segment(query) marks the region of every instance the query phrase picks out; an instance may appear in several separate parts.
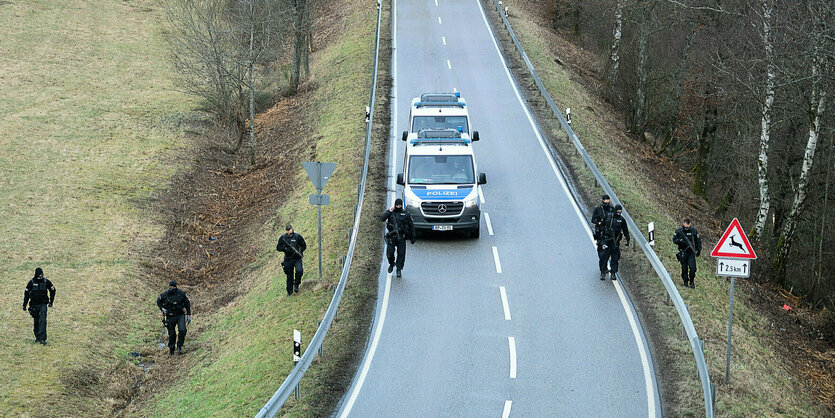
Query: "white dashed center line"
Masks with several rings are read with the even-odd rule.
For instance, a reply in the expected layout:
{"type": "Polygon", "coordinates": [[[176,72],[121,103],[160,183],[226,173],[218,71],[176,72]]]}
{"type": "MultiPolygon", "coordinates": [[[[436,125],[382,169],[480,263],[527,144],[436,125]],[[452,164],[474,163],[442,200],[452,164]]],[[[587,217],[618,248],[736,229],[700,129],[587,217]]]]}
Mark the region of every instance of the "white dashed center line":
{"type": "Polygon", "coordinates": [[[484,213],[485,221],[488,231],[489,235],[494,235],[493,229],[492,226],[489,215],[487,212],[484,213]]]}
{"type": "Polygon", "coordinates": [[[451,64],[450,60],[447,60],[448,69],[451,69],[451,64]]]}
{"type": "Polygon", "coordinates": [[[446,38],[442,36],[442,41],[443,45],[446,45],[447,44],[445,39],[446,38]]]}
{"type": "Polygon", "coordinates": [[[515,380],[516,376],[516,346],[514,337],[508,337],[510,357],[510,378],[515,380]]]}
{"type": "Polygon", "coordinates": [[[435,5],[438,6],[438,0],[435,0],[435,5]]]}
{"type": "Polygon", "coordinates": [[[479,184],[478,189],[478,190],[480,201],[483,205],[485,203],[485,199],[482,187],[479,184]]]}
{"type": "Polygon", "coordinates": [[[511,317],[509,308],[509,304],[507,299],[506,290],[504,286],[500,286],[500,291],[502,302],[504,313],[505,320],[511,320],[511,317]]]}
{"type": "Polygon", "coordinates": [[[441,17],[438,17],[438,20],[439,24],[443,24],[442,23],[441,17]]]}
{"type": "Polygon", "coordinates": [[[512,403],[512,401],[507,399],[504,405],[504,409],[502,414],[502,418],[508,418],[510,414],[512,403]]]}
{"type": "Polygon", "coordinates": [[[499,259],[497,247],[493,246],[492,248],[494,259],[494,260],[496,267],[496,272],[498,273],[502,273],[501,265],[499,259]]]}

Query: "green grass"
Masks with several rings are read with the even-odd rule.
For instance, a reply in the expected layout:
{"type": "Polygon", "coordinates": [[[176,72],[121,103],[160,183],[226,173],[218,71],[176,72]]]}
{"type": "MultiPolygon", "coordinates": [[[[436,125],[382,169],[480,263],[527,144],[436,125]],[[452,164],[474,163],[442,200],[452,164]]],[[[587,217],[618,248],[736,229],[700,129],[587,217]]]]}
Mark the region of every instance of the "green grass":
{"type": "MultiPolygon", "coordinates": [[[[370,90],[372,50],[376,12],[373,8],[355,10],[345,23],[348,28],[334,43],[311,57],[311,68],[317,87],[310,117],[316,132],[309,137],[315,142],[316,160],[338,163],[337,169],[323,191],[331,196],[331,205],[323,208],[323,281],[318,280],[317,212],[315,206],[308,205],[308,196],[314,189],[300,163],[296,167],[294,191],[272,220],[256,233],[263,250],[244,275],[246,292],[206,320],[211,324],[196,345],[202,347],[189,360],[189,375],[151,400],[145,414],[164,416],[254,415],[275,391],[293,367],[291,351],[293,328],[302,332],[302,350],[306,349],[332,297],[332,289],[341,274],[341,257],[348,249],[348,229],[351,225],[362,161],[365,126],[360,110],[366,105],[370,90]],[[286,298],[284,277],[280,267],[282,256],[273,250],[275,241],[288,221],[303,235],[308,245],[301,293],[291,298],[286,298]]],[[[310,405],[296,401],[293,415],[310,415],[310,405]]]]}
{"type": "Polygon", "coordinates": [[[101,413],[113,406],[114,388],[87,395],[79,383],[106,383],[119,369],[129,368],[126,353],[153,338],[153,291],[137,279],[136,249],[155,238],[162,230],[149,219],[142,202],[163,185],[176,168],[166,164],[167,158],[184,147],[184,140],[163,121],[194,106],[174,89],[159,35],[153,1],[29,0],[0,4],[0,97],[0,212],[0,301],[9,308],[0,312],[0,373],[3,377],[0,410],[9,415],[41,414],[82,415],[87,412],[101,413]],[[32,344],[31,318],[20,309],[24,286],[39,265],[58,288],[55,306],[49,313],[49,346],[43,347],[32,344]]]}
{"type": "MultiPolygon", "coordinates": [[[[771,326],[744,302],[747,298],[743,290],[737,287],[734,308],[733,351],[730,384],[724,385],[729,283],[713,276],[713,260],[708,257],[698,258],[697,289],[681,291],[700,338],[705,340],[706,359],[712,382],[717,383],[716,416],[824,415],[817,405],[791,377],[791,373],[769,345],[771,326]]],[[[654,220],[656,226],[657,252],[676,284],[679,280],[679,265],[674,257],[676,249],[670,240],[678,223],[646,186],[650,179],[643,177],[625,156],[617,152],[616,138],[608,135],[603,118],[586,108],[605,109],[603,105],[570,76],[565,69],[555,64],[538,26],[529,19],[514,18],[511,24],[543,82],[560,109],[572,107],[573,127],[583,144],[639,226],[654,220]]],[[[665,341],[656,341],[657,346],[665,351],[655,355],[668,357],[672,370],[665,375],[673,381],[661,382],[677,394],[673,405],[664,412],[672,416],[697,416],[704,413],[704,402],[690,345],[682,335],[680,320],[673,306],[665,304],[665,290],[657,276],[647,265],[643,253],[636,249],[628,249],[623,256],[631,265],[630,280],[646,302],[643,310],[652,310],[660,328],[657,334],[665,341]]],[[[573,154],[573,146],[565,141],[565,134],[555,134],[554,144],[574,171],[576,181],[588,201],[595,202],[601,192],[580,158],[573,154]]],[[[554,119],[544,124],[553,133],[560,131],[554,119]]],[[[705,256],[714,243],[704,241],[705,256]]]]}

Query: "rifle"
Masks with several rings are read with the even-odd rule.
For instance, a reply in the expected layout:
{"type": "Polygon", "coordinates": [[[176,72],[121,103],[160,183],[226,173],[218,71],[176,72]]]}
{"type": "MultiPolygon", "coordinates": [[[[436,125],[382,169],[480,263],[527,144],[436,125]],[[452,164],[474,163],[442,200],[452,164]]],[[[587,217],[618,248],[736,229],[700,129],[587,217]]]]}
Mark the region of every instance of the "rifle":
{"type": "Polygon", "coordinates": [[[303,256],[301,252],[291,244],[290,243],[290,242],[284,239],[286,235],[286,234],[280,238],[286,245],[288,247],[300,257],[298,258],[303,258],[303,256]]]}
{"type": "Polygon", "coordinates": [[[393,226],[394,231],[396,239],[400,239],[400,235],[401,235],[398,227],[396,218],[394,218],[394,213],[396,212],[390,212],[389,219],[391,222],[393,226]]]}
{"type": "MultiPolygon", "coordinates": [[[[685,241],[687,244],[688,248],[692,251],[695,256],[697,252],[693,247],[683,230],[682,231],[682,237],[685,241]]],[[[684,258],[683,250],[680,250],[677,256],[678,261],[682,262],[684,258]],[[679,255],[680,253],[680,257],[679,259],[679,255]]]]}

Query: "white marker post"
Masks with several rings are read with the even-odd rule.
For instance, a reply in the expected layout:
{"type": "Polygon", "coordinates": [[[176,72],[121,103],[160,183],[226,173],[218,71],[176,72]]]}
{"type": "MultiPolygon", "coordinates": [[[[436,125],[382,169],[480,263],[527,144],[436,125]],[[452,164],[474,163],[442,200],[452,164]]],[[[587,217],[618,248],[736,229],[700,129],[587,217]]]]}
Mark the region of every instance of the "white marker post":
{"type": "MultiPolygon", "coordinates": [[[[294,368],[300,360],[301,335],[299,330],[293,330],[293,356],[294,368]]],[[[298,399],[300,396],[300,386],[298,383],[294,391],[295,398],[298,399]]]]}
{"type": "Polygon", "coordinates": [[[733,309],[733,299],[736,277],[746,278],[750,276],[750,260],[758,258],[753,249],[737,218],[735,217],[712,251],[711,256],[717,258],[717,276],[730,277],[730,292],[727,351],[726,356],[726,384],[730,384],[730,370],[733,309]]]}
{"type": "Polygon", "coordinates": [[[648,237],[649,245],[654,248],[655,246],[655,229],[654,222],[649,222],[648,227],[648,237]]]}

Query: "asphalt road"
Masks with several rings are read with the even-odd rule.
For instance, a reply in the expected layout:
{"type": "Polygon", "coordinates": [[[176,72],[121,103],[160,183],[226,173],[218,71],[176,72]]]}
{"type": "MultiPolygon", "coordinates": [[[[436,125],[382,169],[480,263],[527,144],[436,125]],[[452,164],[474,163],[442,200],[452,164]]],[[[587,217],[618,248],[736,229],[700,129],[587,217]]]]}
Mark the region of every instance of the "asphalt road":
{"type": "MultiPolygon", "coordinates": [[[[639,323],[618,282],[599,280],[596,251],[587,225],[564,185],[515,88],[476,0],[395,0],[393,119],[389,180],[389,203],[403,192],[394,186],[394,176],[402,170],[404,143],[399,140],[399,132],[407,128],[409,101],[424,92],[458,90],[468,102],[472,127],[480,132],[481,141],[473,144],[480,171],[487,173],[488,184],[483,186],[481,239],[442,235],[426,237],[408,246],[403,278],[392,278],[381,264],[380,289],[375,321],[364,359],[340,406],[339,416],[371,417],[384,416],[656,416],[661,412],[651,360],[639,323]]],[[[639,253],[626,251],[624,257],[637,257],[639,253]]]]}

